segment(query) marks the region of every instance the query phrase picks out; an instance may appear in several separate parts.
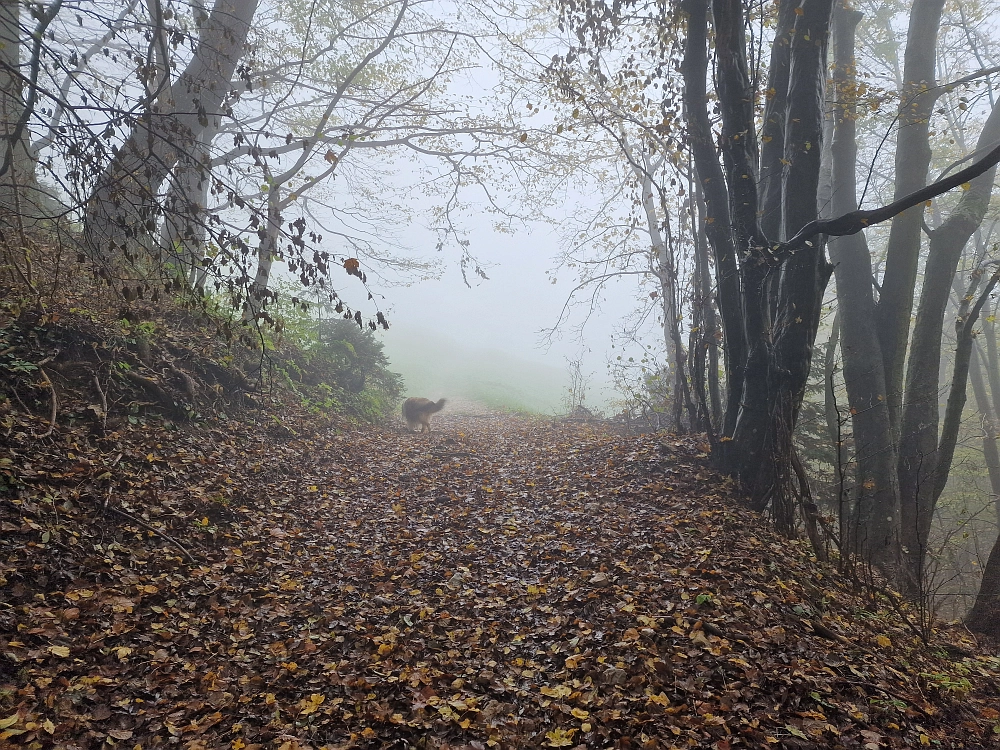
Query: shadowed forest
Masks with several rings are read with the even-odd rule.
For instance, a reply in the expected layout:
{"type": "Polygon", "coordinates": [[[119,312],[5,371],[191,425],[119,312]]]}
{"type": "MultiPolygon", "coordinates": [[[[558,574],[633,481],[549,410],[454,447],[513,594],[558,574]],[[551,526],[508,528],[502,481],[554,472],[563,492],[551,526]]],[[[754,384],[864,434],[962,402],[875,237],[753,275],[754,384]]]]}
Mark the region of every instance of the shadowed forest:
{"type": "Polygon", "coordinates": [[[406,0],[0,0],[0,748],[439,748],[986,748],[1000,743],[1000,402],[998,209],[993,194],[1000,154],[1000,30],[993,0],[580,1],[406,0]],[[529,254],[528,237],[551,237],[550,249],[529,254]]]}

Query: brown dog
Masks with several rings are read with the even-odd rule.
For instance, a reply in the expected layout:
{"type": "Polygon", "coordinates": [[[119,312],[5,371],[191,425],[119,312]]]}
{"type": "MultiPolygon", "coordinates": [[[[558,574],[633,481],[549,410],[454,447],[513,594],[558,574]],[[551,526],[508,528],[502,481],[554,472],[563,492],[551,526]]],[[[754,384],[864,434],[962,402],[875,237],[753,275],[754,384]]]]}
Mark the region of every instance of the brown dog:
{"type": "Polygon", "coordinates": [[[414,430],[419,423],[421,427],[420,432],[431,431],[430,420],[431,415],[443,409],[445,404],[445,398],[435,402],[425,398],[413,397],[406,400],[402,407],[402,414],[410,429],[414,430]]]}

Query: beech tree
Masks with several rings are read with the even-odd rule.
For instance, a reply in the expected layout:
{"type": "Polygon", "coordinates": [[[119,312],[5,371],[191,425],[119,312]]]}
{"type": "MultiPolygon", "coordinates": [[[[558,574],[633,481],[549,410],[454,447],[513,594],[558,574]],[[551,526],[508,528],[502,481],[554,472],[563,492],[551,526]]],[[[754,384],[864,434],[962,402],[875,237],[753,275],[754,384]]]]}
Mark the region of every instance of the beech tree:
{"type": "MultiPolygon", "coordinates": [[[[826,287],[833,268],[826,256],[827,237],[854,236],[868,226],[890,220],[911,208],[918,215],[923,202],[987,173],[1000,156],[998,147],[933,183],[905,178],[892,202],[881,208],[859,211],[846,194],[833,218],[820,218],[818,210],[824,145],[824,109],[828,44],[832,31],[834,2],[779,2],[766,73],[746,35],[747,21],[743,4],[732,0],[688,0],[680,13],[654,4],[623,3],[610,15],[601,4],[568,4],[563,17],[577,31],[581,55],[611,47],[638,22],[655,25],[655,57],[673,59],[683,72],[686,136],[706,205],[705,230],[714,255],[718,302],[725,339],[727,406],[721,434],[715,437],[714,453],[720,465],[738,481],[754,508],[771,510],[779,528],[791,533],[795,523],[795,457],[791,437],[802,402],[826,287]],[[714,91],[709,95],[709,39],[714,40],[714,91]],[[707,105],[713,98],[718,104],[718,132],[707,105]],[[679,52],[672,40],[681,39],[679,52]]],[[[895,572],[900,555],[899,514],[893,510],[892,471],[866,466],[889,484],[889,507],[859,502],[856,507],[854,545],[867,559],[895,572]]],[[[929,79],[911,71],[905,76],[916,92],[925,91],[929,79]]],[[[923,11],[915,7],[917,34],[927,34],[923,11]]],[[[898,161],[922,158],[900,150],[898,161]]],[[[884,426],[888,417],[874,413],[884,426]]]]}
{"type": "MultiPolygon", "coordinates": [[[[483,52],[483,29],[423,0],[339,3],[305,0],[286,7],[251,0],[218,0],[211,6],[171,0],[117,0],[79,10],[55,2],[39,11],[39,27],[56,29],[48,36],[16,17],[17,3],[7,3],[1,31],[21,43],[11,59],[26,58],[27,40],[39,40],[32,50],[43,74],[32,80],[13,69],[2,102],[25,147],[7,149],[28,166],[36,162],[54,183],[62,214],[78,222],[81,256],[127,299],[154,297],[164,290],[203,293],[209,283],[227,294],[248,321],[266,315],[272,263],[283,259],[304,285],[321,286],[344,315],[363,320],[335,291],[329,275],[338,268],[364,282],[368,273],[397,269],[423,278],[434,266],[399,251],[408,213],[406,192],[423,191],[434,204],[432,230],[462,249],[461,268],[482,273],[456,221],[469,187],[479,187],[500,214],[507,208],[502,178],[525,168],[530,148],[517,118],[502,118],[479,102],[460,102],[446,86],[483,52]],[[424,179],[391,176],[402,161],[424,179]]],[[[387,323],[376,307],[369,322],[387,323]]]]}

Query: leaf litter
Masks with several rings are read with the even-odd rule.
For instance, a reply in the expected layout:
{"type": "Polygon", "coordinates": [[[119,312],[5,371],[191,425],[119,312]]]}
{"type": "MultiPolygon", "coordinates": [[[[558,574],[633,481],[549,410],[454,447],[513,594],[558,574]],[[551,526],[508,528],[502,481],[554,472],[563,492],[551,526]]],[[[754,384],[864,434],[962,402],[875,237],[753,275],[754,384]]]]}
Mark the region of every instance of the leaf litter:
{"type": "Polygon", "coordinates": [[[704,445],[691,438],[618,435],[606,425],[501,416],[440,418],[429,437],[378,428],[318,427],[310,414],[275,403],[283,420],[216,419],[178,429],[167,423],[129,426],[96,441],[63,429],[61,439],[21,446],[6,442],[0,468],[9,490],[0,500],[0,747],[335,748],[808,748],[990,747],[1000,738],[1000,659],[983,654],[957,627],[942,627],[939,646],[924,647],[897,617],[852,591],[836,571],[813,560],[806,544],[776,537],[759,516],[741,510],[728,484],[708,468],[704,445]]]}

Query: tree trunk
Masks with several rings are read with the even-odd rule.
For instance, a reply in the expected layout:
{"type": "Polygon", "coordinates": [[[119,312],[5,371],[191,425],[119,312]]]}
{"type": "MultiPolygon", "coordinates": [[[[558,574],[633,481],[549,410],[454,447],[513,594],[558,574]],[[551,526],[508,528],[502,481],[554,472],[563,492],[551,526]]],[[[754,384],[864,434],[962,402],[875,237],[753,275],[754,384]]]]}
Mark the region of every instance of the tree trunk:
{"type": "MultiPolygon", "coordinates": [[[[769,286],[776,271],[756,249],[764,245],[758,223],[759,194],[757,189],[758,155],[753,109],[754,94],[748,74],[743,4],[733,0],[714,0],[712,6],[716,44],[716,84],[722,121],[721,146],[729,206],[729,241],[742,258],[739,267],[741,287],[740,307],[741,339],[745,346],[734,389],[730,379],[730,394],[724,434],[731,439],[725,443],[720,458],[724,469],[735,478],[755,509],[762,510],[769,505],[788,468],[775,460],[778,447],[773,430],[772,396],[769,380],[769,356],[771,329],[769,310],[769,286]],[[733,403],[733,390],[738,391],[739,399],[733,403]]],[[[789,32],[785,27],[775,30],[779,38],[789,32]]],[[[780,67],[771,69],[772,79],[780,74],[780,67]]],[[[702,161],[696,152],[696,164],[701,173],[702,161]]],[[[717,164],[714,148],[710,158],[717,164]]],[[[781,428],[790,433],[792,424],[781,428]]],[[[779,13],[779,18],[787,19],[789,15],[779,13]]]]}
{"type": "MultiPolygon", "coordinates": [[[[744,287],[747,298],[747,337],[751,341],[741,414],[732,438],[738,458],[731,468],[758,508],[770,503],[779,530],[790,533],[794,527],[794,499],[791,474],[792,436],[806,387],[825,288],[832,269],[825,259],[824,238],[818,236],[781,265],[775,292],[776,310],[769,331],[764,311],[768,297],[764,284],[769,275],[763,253],[744,262],[744,287]],[[765,371],[760,379],[760,357],[765,371]]],[[[818,216],[817,197],[823,139],[823,107],[827,45],[833,0],[807,4],[802,15],[791,14],[794,22],[789,58],[782,183],[782,237],[790,237],[818,216]]],[[[734,145],[727,170],[731,189],[738,200],[750,200],[756,193],[744,184],[749,173],[743,160],[749,149],[734,145]]],[[[735,131],[743,113],[733,102],[722,102],[724,122],[728,106],[735,131]]],[[[747,238],[753,245],[770,240],[756,231],[747,238]]],[[[752,214],[733,230],[749,228],[752,214]]],[[[727,21],[738,20],[735,13],[727,21]]]]}
{"type": "Polygon", "coordinates": [[[705,208],[701,193],[693,179],[689,179],[688,190],[694,249],[695,268],[694,273],[692,347],[692,381],[704,410],[702,427],[713,441],[722,422],[722,404],[719,380],[719,361],[716,314],[713,302],[713,288],[709,257],[709,249],[705,236],[705,208]],[[704,389],[707,380],[707,395],[704,389]]]}
{"type": "MultiPolygon", "coordinates": [[[[935,88],[936,43],[944,0],[914,0],[911,10],[904,58],[903,85],[901,90],[895,156],[894,201],[925,185],[932,154],[929,143],[929,118],[940,91],[935,88]]],[[[892,218],[886,253],[886,264],[876,318],[883,358],[891,418],[896,429],[901,409],[904,366],[918,265],[923,206],[917,205],[892,218]]]]}
{"type": "Polygon", "coordinates": [[[280,187],[274,184],[268,192],[268,208],[267,225],[259,246],[256,272],[253,281],[248,285],[246,302],[243,309],[243,321],[252,321],[261,316],[268,300],[272,294],[268,289],[271,269],[274,261],[278,256],[281,227],[281,210],[280,187]]]}
{"type": "MultiPolygon", "coordinates": [[[[663,319],[662,324],[663,341],[665,350],[664,365],[660,375],[665,379],[663,385],[676,404],[680,404],[681,394],[676,382],[683,375],[680,366],[680,334],[677,317],[676,288],[676,271],[670,248],[662,230],[654,193],[653,174],[660,168],[660,160],[655,164],[651,163],[648,153],[641,153],[641,164],[636,158],[636,154],[624,135],[622,140],[631,168],[640,186],[642,207],[650,240],[653,270],[660,284],[660,302],[663,319]]],[[[675,429],[680,429],[680,420],[675,418],[675,429]]]]}
{"type": "MultiPolygon", "coordinates": [[[[864,232],[830,239],[830,251],[835,267],[839,313],[842,318],[842,357],[855,446],[855,483],[847,529],[850,535],[842,541],[842,550],[893,570],[897,566],[899,533],[899,508],[895,443],[889,415],[885,374],[876,326],[870,254],[864,232]]],[[[864,15],[839,3],[835,11],[834,83],[836,87],[834,139],[831,150],[833,184],[832,205],[834,216],[857,210],[856,179],[857,153],[856,128],[857,108],[855,54],[855,30],[864,15]]]]}
{"type": "Polygon", "coordinates": [[[35,225],[43,214],[41,209],[43,201],[36,178],[35,162],[29,143],[29,131],[25,125],[17,132],[19,123],[25,115],[26,104],[23,92],[23,75],[20,57],[22,49],[21,39],[30,33],[20,28],[20,0],[0,0],[0,162],[8,167],[0,176],[0,234],[9,237],[35,225]]]}
{"type": "MultiPolygon", "coordinates": [[[[714,256],[718,289],[717,296],[725,344],[725,365],[727,390],[723,434],[728,436],[735,425],[742,397],[743,375],[746,359],[746,343],[743,332],[741,303],[742,293],[736,247],[730,232],[731,223],[725,177],[718,160],[707,107],[708,41],[708,0],[685,0],[683,7],[689,15],[682,69],[684,80],[684,105],[689,142],[694,159],[696,173],[705,204],[705,230],[714,256]]],[[[721,459],[724,463],[728,449],[720,448],[721,459]]]]}
{"type": "Polygon", "coordinates": [[[259,0],[217,0],[201,32],[199,42],[191,61],[177,80],[159,95],[97,183],[85,217],[83,240],[86,251],[96,260],[126,259],[146,244],[144,240],[154,229],[160,212],[157,199],[161,186],[181,153],[190,154],[200,133],[222,114],[222,106],[238,61],[243,56],[247,34],[259,0]]]}
{"type": "Polygon", "coordinates": [[[970,378],[978,409],[983,417],[982,427],[983,435],[982,439],[984,458],[990,483],[991,493],[998,523],[1000,526],[1000,452],[997,445],[997,432],[998,426],[997,417],[986,391],[982,369],[982,351],[977,344],[970,366],[970,378]]]}
{"type": "MultiPolygon", "coordinates": [[[[939,463],[939,379],[944,317],[958,263],[967,242],[982,222],[989,204],[996,171],[994,167],[972,181],[947,219],[932,232],[908,362],[904,408],[901,425],[898,469],[901,512],[901,534],[910,584],[915,586],[922,574],[929,530],[941,471],[948,472],[944,465],[939,463]]],[[[1000,107],[995,107],[984,125],[978,144],[979,151],[986,150],[1000,138],[1000,107]]]]}
{"type": "MultiPolygon", "coordinates": [[[[782,181],[783,205],[783,238],[793,236],[805,225],[818,218],[818,190],[823,149],[824,109],[827,51],[833,0],[805,4],[804,13],[796,19],[790,54],[790,74],[785,132],[785,168],[782,181]]],[[[819,235],[807,246],[790,257],[782,266],[778,287],[779,304],[773,325],[773,347],[769,363],[769,377],[774,391],[775,411],[772,417],[776,442],[775,461],[780,463],[780,479],[783,483],[792,457],[792,434],[805,392],[820,319],[824,291],[833,269],[825,259],[825,238],[819,235]]],[[[791,532],[795,526],[791,492],[780,486],[775,499],[775,516],[781,529],[791,532]]]]}
{"type": "Polygon", "coordinates": [[[207,207],[211,180],[210,147],[217,131],[211,123],[196,139],[192,146],[191,153],[182,155],[174,169],[168,194],[163,202],[164,218],[160,233],[160,245],[165,257],[172,258],[176,266],[176,277],[190,288],[196,288],[200,278],[201,262],[205,256],[208,225],[207,207]]]}
{"type": "Polygon", "coordinates": [[[1000,536],[998,536],[984,569],[980,588],[975,602],[972,609],[966,619],[966,625],[971,630],[989,635],[995,638],[1000,638],[1000,536]]]}

